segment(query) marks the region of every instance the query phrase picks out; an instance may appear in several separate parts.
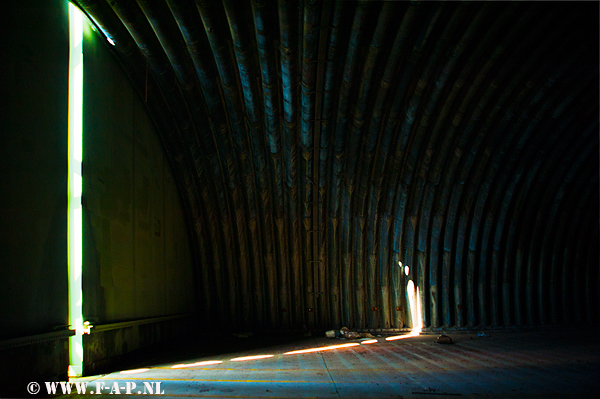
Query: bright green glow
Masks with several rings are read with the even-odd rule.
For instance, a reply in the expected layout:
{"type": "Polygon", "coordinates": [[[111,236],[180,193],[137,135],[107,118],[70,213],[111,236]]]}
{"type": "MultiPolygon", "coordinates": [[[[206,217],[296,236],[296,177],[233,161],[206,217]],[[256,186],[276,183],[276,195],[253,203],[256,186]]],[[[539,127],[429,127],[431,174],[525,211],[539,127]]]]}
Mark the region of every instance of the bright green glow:
{"type": "Polygon", "coordinates": [[[70,357],[69,376],[78,376],[82,375],[83,353],[82,337],[84,330],[82,311],[82,211],[81,203],[82,183],[81,169],[82,155],[82,113],[83,91],[83,16],[79,10],[69,3],[70,39],[69,79],[68,142],[68,166],[69,170],[68,195],[68,264],[69,286],[69,323],[76,332],[74,336],[70,337],[70,357]]]}
{"type": "Polygon", "coordinates": [[[81,55],[80,62],[75,66],[74,70],[73,89],[74,89],[73,98],[74,103],[73,106],[73,123],[72,127],[73,143],[73,159],[81,164],[82,158],[82,120],[83,98],[83,59],[81,55]]]}

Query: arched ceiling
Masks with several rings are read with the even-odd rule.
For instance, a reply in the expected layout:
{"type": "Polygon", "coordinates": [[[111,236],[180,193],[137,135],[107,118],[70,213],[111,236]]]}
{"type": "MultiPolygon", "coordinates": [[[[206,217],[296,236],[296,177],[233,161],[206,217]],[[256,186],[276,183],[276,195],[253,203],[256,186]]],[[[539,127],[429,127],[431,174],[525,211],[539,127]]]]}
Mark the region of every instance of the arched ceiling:
{"type": "Polygon", "coordinates": [[[169,154],[190,222],[197,262],[201,311],[207,321],[234,328],[399,328],[411,325],[405,287],[409,279],[420,289],[424,325],[430,328],[516,325],[597,320],[599,315],[598,252],[598,2],[456,2],[440,3],[357,1],[74,0],[104,35],[149,109],[169,154]],[[410,267],[406,277],[398,262],[410,267]]]}

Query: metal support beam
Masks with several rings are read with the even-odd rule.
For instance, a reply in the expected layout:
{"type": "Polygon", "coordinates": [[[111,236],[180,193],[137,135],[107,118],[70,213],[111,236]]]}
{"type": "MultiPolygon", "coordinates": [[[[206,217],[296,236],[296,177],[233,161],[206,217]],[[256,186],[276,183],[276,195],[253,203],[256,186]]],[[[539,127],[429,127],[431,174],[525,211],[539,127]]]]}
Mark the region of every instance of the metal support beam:
{"type": "MultiPolygon", "coordinates": [[[[323,107],[325,67],[327,60],[327,47],[328,29],[320,29],[319,34],[318,55],[318,59],[312,61],[317,63],[317,68],[315,92],[314,132],[313,136],[312,159],[313,164],[312,169],[313,174],[312,179],[315,186],[312,192],[313,194],[312,231],[320,231],[320,192],[319,187],[320,155],[321,125],[324,118],[322,118],[323,107]]],[[[322,292],[326,292],[326,279],[325,268],[319,267],[312,270],[315,284],[315,288],[322,292]]],[[[317,325],[323,326],[327,318],[328,310],[326,299],[320,296],[317,303],[317,325]]],[[[320,234],[310,235],[312,239],[312,260],[309,264],[320,263],[320,234]]],[[[332,6],[332,2],[323,2],[321,17],[321,27],[326,26],[329,22],[332,6]]]]}

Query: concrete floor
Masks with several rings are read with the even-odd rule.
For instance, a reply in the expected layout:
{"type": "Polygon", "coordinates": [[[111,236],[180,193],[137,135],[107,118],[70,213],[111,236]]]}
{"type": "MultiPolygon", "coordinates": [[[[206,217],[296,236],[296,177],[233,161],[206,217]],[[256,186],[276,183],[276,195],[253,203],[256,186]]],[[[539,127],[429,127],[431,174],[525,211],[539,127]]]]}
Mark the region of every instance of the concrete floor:
{"type": "MultiPolygon", "coordinates": [[[[437,335],[425,335],[387,342],[383,336],[375,343],[305,354],[283,354],[289,351],[361,341],[332,340],[319,337],[232,353],[195,356],[171,362],[145,366],[148,370],[133,374],[113,373],[73,381],[88,382],[87,390],[96,390],[97,384],[104,383],[103,394],[109,394],[117,382],[121,395],[112,394],[112,398],[132,396],[126,394],[127,382],[137,384],[132,393],[144,392],[144,382],[160,382],[161,398],[199,397],[218,398],[444,398],[456,396],[475,398],[513,398],[596,397],[600,391],[600,339],[591,331],[554,330],[550,331],[491,331],[484,337],[469,333],[448,334],[455,342],[449,346],[435,343],[437,335]],[[270,358],[234,362],[230,359],[256,355],[274,355],[270,358]],[[191,366],[194,362],[221,361],[222,363],[191,366]]],[[[89,398],[89,395],[70,395],[69,397],[89,398]]]]}

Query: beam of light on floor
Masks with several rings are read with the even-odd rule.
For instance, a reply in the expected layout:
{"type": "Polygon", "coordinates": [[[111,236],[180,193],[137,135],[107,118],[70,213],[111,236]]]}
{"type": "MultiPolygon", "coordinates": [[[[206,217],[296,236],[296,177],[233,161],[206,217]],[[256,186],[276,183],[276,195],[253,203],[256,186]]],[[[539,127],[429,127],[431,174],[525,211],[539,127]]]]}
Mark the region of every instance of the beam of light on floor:
{"type": "Polygon", "coordinates": [[[231,359],[229,360],[232,361],[236,362],[241,361],[245,361],[262,359],[274,357],[274,355],[254,355],[256,356],[251,356],[239,357],[231,359]]]}
{"type": "Polygon", "coordinates": [[[412,333],[395,336],[388,337],[387,336],[386,341],[392,341],[409,338],[414,337],[419,335],[419,333],[415,333],[411,332],[412,333]]]}
{"type": "Polygon", "coordinates": [[[170,368],[174,369],[181,368],[196,367],[200,366],[209,365],[219,364],[224,363],[221,361],[203,361],[194,363],[186,364],[181,364],[175,365],[170,368]]]}
{"type": "Polygon", "coordinates": [[[120,374],[136,374],[143,373],[150,370],[149,368],[139,368],[141,369],[137,369],[121,371],[120,374]]]}
{"type": "Polygon", "coordinates": [[[368,344],[373,344],[378,342],[378,340],[376,339],[372,339],[370,340],[363,341],[359,342],[363,345],[368,344]]]}
{"type": "MultiPolygon", "coordinates": [[[[362,341],[343,344],[318,347],[300,350],[296,350],[283,353],[283,355],[290,355],[312,353],[325,351],[359,346],[363,345],[381,343],[378,339],[370,339],[362,341]]],[[[224,362],[220,360],[210,360],[206,361],[203,361],[185,364],[177,364],[167,368],[171,369],[179,369],[197,367],[209,365],[221,364],[224,362]]],[[[232,362],[239,362],[264,359],[276,357],[274,355],[255,355],[228,359],[232,362]]],[[[420,323],[411,333],[397,336],[388,337],[385,341],[391,341],[418,336],[420,333],[420,323]]],[[[120,374],[136,374],[145,372],[151,369],[148,368],[121,371],[120,374]]],[[[419,299],[419,290],[417,289],[416,295],[419,299]]],[[[160,369],[165,367],[156,367],[160,369]]],[[[419,321],[420,317],[416,316],[419,321]]]]}
{"type": "Polygon", "coordinates": [[[323,351],[337,349],[349,347],[357,346],[361,345],[358,343],[347,343],[349,344],[334,345],[330,346],[320,347],[308,349],[285,352],[284,355],[301,354],[305,353],[309,353],[323,351]]]}
{"type": "MultiPolygon", "coordinates": [[[[409,280],[407,287],[407,291],[409,298],[409,302],[413,327],[410,333],[396,336],[387,337],[385,341],[392,341],[419,336],[422,330],[422,319],[420,299],[420,292],[419,287],[415,287],[413,281],[409,280]]],[[[380,343],[377,339],[364,340],[364,341],[305,349],[301,350],[296,350],[283,353],[283,355],[288,355],[312,353],[358,346],[363,345],[380,343]]],[[[172,369],[176,369],[203,366],[223,363],[223,361],[217,360],[211,360],[185,364],[179,364],[169,367],[172,369]]],[[[271,358],[275,355],[255,355],[250,356],[239,357],[230,359],[231,362],[239,362],[271,358]]],[[[149,369],[139,369],[135,370],[122,371],[121,374],[131,374],[144,372],[149,369]]]]}

